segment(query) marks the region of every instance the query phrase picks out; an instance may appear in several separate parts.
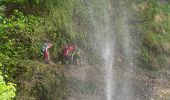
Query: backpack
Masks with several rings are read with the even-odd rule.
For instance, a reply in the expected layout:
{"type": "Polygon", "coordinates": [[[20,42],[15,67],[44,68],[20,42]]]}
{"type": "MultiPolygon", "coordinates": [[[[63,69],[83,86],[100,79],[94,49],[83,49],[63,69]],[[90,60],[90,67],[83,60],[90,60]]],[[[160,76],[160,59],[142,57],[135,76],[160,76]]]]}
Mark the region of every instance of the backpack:
{"type": "Polygon", "coordinates": [[[44,46],[41,48],[41,52],[45,52],[46,46],[44,46]]]}
{"type": "Polygon", "coordinates": [[[43,54],[45,52],[47,45],[48,44],[44,44],[41,49],[41,54],[43,54]]]}

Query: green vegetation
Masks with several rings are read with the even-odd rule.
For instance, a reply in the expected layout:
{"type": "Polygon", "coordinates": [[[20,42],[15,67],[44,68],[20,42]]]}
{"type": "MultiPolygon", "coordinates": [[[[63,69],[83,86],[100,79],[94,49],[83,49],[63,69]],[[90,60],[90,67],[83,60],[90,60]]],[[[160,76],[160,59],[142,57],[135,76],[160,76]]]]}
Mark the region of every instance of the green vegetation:
{"type": "MultiPolygon", "coordinates": [[[[0,0],[0,99],[7,100],[13,99],[17,93],[17,99],[32,99],[43,98],[47,100],[56,99],[64,100],[67,92],[64,86],[66,81],[63,75],[54,72],[55,68],[48,69],[48,66],[34,61],[42,62],[41,48],[44,40],[49,40],[53,44],[53,48],[50,50],[52,61],[57,62],[59,59],[60,61],[61,49],[65,43],[76,43],[80,47],[87,47],[88,42],[86,34],[92,34],[87,31],[91,29],[91,27],[87,25],[89,16],[87,12],[84,4],[79,0],[78,1],[72,0],[0,0]],[[12,83],[17,83],[17,92],[16,94],[16,85],[12,83]],[[57,94],[58,98],[50,98],[56,96],[57,94]],[[47,79],[47,77],[51,77],[52,79],[47,79]],[[55,77],[52,77],[49,74],[53,75],[55,77]]],[[[142,60],[142,66],[145,66],[146,69],[156,70],[163,68],[169,58],[170,42],[170,6],[169,2],[161,3],[157,0],[149,0],[142,2],[142,0],[137,0],[140,1],[138,6],[138,10],[140,14],[140,19],[142,19],[141,27],[144,33],[143,39],[142,54],[141,52],[142,60]]],[[[96,8],[96,16],[102,17],[100,15],[100,11],[103,10],[102,7],[96,8]]],[[[95,0],[90,2],[97,5],[98,5],[95,0]]],[[[91,48],[85,48],[87,52],[91,48]]],[[[93,57],[91,57],[92,51],[91,51],[89,59],[93,57]]]]}
{"type": "Polygon", "coordinates": [[[12,83],[7,83],[7,85],[4,81],[2,76],[0,74],[0,99],[3,100],[11,100],[17,95],[15,94],[16,88],[13,86],[16,86],[12,83]]]}
{"type": "MultiPolygon", "coordinates": [[[[2,73],[0,70],[0,100],[11,100],[16,96],[15,91],[16,91],[15,84],[9,82],[9,83],[4,82],[4,78],[2,77],[2,73]]],[[[2,67],[2,64],[0,64],[0,67],[2,67]]]]}
{"type": "MultiPolygon", "coordinates": [[[[35,74],[31,72],[29,67],[32,66],[37,69],[40,65],[44,71],[43,75],[47,75],[44,73],[48,73],[45,68],[50,66],[47,66],[33,63],[35,60],[42,61],[43,59],[41,52],[41,48],[45,40],[49,41],[53,44],[53,48],[50,52],[52,56],[51,57],[54,62],[58,60],[61,54],[61,50],[62,46],[66,43],[73,43],[78,35],[74,30],[72,23],[72,10],[73,2],[69,0],[0,0],[0,58],[0,63],[2,63],[0,69],[3,73],[1,74],[5,80],[6,81],[2,84],[6,90],[2,90],[2,92],[8,90],[10,94],[5,94],[10,98],[14,98],[15,94],[15,89],[12,84],[4,84],[10,82],[17,83],[17,99],[38,98],[42,97],[38,92],[45,92],[41,94],[49,93],[43,98],[50,99],[51,92],[50,87],[54,88],[52,84],[53,82],[57,88],[61,88],[56,86],[62,86],[64,81],[64,77],[60,77],[63,75],[54,75],[56,80],[52,79],[51,81],[44,79],[45,82],[42,83],[38,81],[30,82],[29,87],[27,87],[27,84],[21,84],[30,81],[35,74]],[[37,88],[36,84],[42,85],[37,88]],[[33,66],[32,63],[36,65],[37,66],[33,66]],[[35,89],[35,91],[31,90],[35,89]],[[26,93],[22,91],[28,92],[26,93]]],[[[54,92],[58,94],[52,94],[59,96],[55,99],[63,98],[64,92],[60,91],[61,92],[54,92]]],[[[51,77],[48,74],[47,77],[51,77]]],[[[62,90],[62,88],[56,90],[62,90]]]]}
{"type": "Polygon", "coordinates": [[[19,100],[35,100],[39,99],[46,100],[67,100],[67,96],[66,96],[68,91],[67,88],[67,83],[66,79],[63,74],[63,73],[59,72],[62,70],[62,66],[58,65],[59,66],[54,65],[51,65],[49,66],[39,62],[30,60],[26,60],[28,61],[24,61],[19,64],[20,68],[21,69],[25,69],[26,71],[22,74],[18,75],[16,79],[18,85],[19,85],[18,89],[17,98],[19,100]]]}
{"type": "Polygon", "coordinates": [[[151,69],[151,70],[155,69],[159,69],[163,67],[165,67],[167,58],[169,52],[168,51],[168,46],[170,42],[170,21],[169,16],[170,18],[170,4],[167,2],[163,2],[155,0],[150,0],[152,1],[146,1],[140,4],[139,7],[141,11],[140,14],[141,12],[140,18],[143,20],[141,25],[142,25],[143,32],[144,32],[142,52],[143,59],[142,59],[144,64],[141,66],[146,66],[147,69],[151,69]]]}

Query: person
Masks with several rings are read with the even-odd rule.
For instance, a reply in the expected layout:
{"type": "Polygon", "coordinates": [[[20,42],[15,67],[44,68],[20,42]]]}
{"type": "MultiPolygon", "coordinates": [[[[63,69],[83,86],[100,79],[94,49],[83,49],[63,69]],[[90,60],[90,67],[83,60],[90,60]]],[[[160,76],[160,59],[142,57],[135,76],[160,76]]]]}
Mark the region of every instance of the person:
{"type": "Polygon", "coordinates": [[[82,50],[80,50],[77,46],[73,45],[65,45],[62,51],[63,52],[64,60],[66,64],[75,64],[79,66],[80,64],[80,59],[82,50]]]}
{"type": "Polygon", "coordinates": [[[49,48],[53,47],[51,46],[53,45],[47,42],[45,42],[42,48],[43,53],[44,57],[44,60],[46,64],[49,64],[50,60],[49,48]]]}
{"type": "Polygon", "coordinates": [[[72,54],[73,52],[76,48],[76,46],[72,45],[65,45],[62,51],[65,63],[68,64],[73,62],[73,58],[72,54]]]}
{"type": "Polygon", "coordinates": [[[80,61],[81,57],[81,53],[83,52],[80,48],[76,47],[75,46],[75,50],[72,52],[71,56],[72,55],[73,60],[76,64],[76,65],[80,66],[81,65],[80,61]]]}

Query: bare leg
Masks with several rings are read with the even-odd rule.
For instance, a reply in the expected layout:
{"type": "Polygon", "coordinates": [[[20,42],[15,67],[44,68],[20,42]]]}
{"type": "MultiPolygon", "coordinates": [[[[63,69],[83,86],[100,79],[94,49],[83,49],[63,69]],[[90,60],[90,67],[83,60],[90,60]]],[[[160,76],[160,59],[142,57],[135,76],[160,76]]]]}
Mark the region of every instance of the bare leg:
{"type": "Polygon", "coordinates": [[[48,58],[44,58],[46,59],[44,60],[47,65],[48,63],[48,58]]]}
{"type": "Polygon", "coordinates": [[[78,67],[80,65],[79,60],[80,59],[76,59],[76,63],[78,67]]]}
{"type": "Polygon", "coordinates": [[[50,57],[50,53],[48,53],[48,63],[52,62],[51,61],[50,57]]]}

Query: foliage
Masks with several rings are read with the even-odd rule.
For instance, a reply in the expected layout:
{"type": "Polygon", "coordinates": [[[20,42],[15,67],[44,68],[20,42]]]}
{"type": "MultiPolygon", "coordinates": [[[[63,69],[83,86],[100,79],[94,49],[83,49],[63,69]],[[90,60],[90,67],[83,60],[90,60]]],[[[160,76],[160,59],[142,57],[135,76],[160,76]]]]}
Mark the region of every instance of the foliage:
{"type": "Polygon", "coordinates": [[[56,69],[56,67],[60,67],[59,65],[57,66],[56,65],[52,66],[53,65],[49,66],[35,61],[27,60],[29,61],[24,61],[19,64],[20,68],[24,68],[26,69],[25,73],[18,75],[16,79],[18,80],[17,83],[18,85],[19,83],[17,99],[21,99],[23,100],[27,99],[28,100],[37,99],[54,100],[66,100],[67,96],[66,96],[68,91],[67,90],[67,85],[66,87],[67,82],[65,78],[62,73],[58,72],[56,69]]]}
{"type": "Polygon", "coordinates": [[[142,12],[144,12],[140,15],[142,20],[143,20],[142,27],[144,31],[144,35],[143,44],[142,53],[141,53],[143,57],[142,59],[146,65],[145,66],[150,69],[159,69],[165,66],[166,62],[166,56],[164,46],[165,44],[170,42],[170,31],[169,26],[170,21],[169,19],[170,5],[167,3],[160,3],[159,1],[155,0],[150,0],[152,1],[147,1],[147,3],[149,6],[150,7],[146,7],[142,12]]]}
{"type": "MultiPolygon", "coordinates": [[[[65,92],[54,92],[57,94],[49,94],[52,92],[47,88],[54,88],[52,84],[59,84],[61,85],[65,80],[58,78],[58,74],[57,76],[58,80],[53,79],[49,82],[48,79],[44,79],[45,83],[41,83],[39,79],[31,81],[34,74],[32,72],[33,61],[27,61],[30,60],[37,60],[42,61],[42,55],[40,55],[40,50],[44,40],[47,40],[54,45],[50,51],[51,57],[53,61],[57,61],[61,53],[61,50],[64,45],[68,43],[73,43],[77,42],[82,48],[85,45],[85,38],[86,37],[84,33],[79,31],[75,28],[74,20],[72,20],[74,16],[73,8],[76,1],[68,0],[0,0],[0,4],[3,7],[2,12],[0,8],[0,12],[0,52],[0,63],[4,64],[0,68],[2,71],[2,75],[5,81],[9,81],[16,82],[18,85],[17,89],[19,93],[18,99],[20,97],[23,99],[29,98],[29,96],[35,98],[39,96],[39,98],[41,97],[40,92],[49,92],[48,96],[49,95],[56,95],[58,96],[65,92]],[[29,92],[27,94],[21,93],[25,91],[29,92]],[[81,45],[81,40],[82,42],[84,45],[81,45]],[[55,83],[59,81],[63,82],[55,83]],[[29,82],[32,82],[30,86],[29,82]],[[38,84],[41,87],[37,87],[38,84]],[[24,65],[22,67],[21,63],[24,65]],[[24,95],[25,97],[21,96],[24,95]],[[50,84],[52,85],[47,85],[50,84]]],[[[40,64],[35,64],[34,68],[39,68],[40,64]]],[[[58,85],[57,90],[63,90],[58,85]]],[[[51,98],[46,95],[47,100],[51,98]]],[[[45,68],[43,72],[46,72],[45,68]]],[[[37,73],[42,73],[37,71],[37,73]]],[[[78,12],[75,13],[78,15],[78,12]]]]}
{"type": "MultiPolygon", "coordinates": [[[[16,91],[15,84],[11,83],[10,82],[6,84],[4,81],[3,76],[2,78],[2,73],[0,70],[0,100],[11,100],[16,96],[15,91],[16,91]]],[[[2,65],[0,62],[0,67],[2,67],[2,65]]]]}
{"type": "Polygon", "coordinates": [[[7,73],[10,78],[11,79],[16,76],[15,73],[16,73],[17,65],[16,66],[18,60],[23,59],[21,60],[28,59],[36,59],[33,57],[37,57],[38,58],[40,54],[39,52],[39,48],[40,48],[43,35],[39,35],[41,34],[43,34],[38,31],[39,28],[38,25],[41,24],[40,18],[32,15],[24,16],[23,13],[22,13],[17,10],[15,10],[13,15],[12,16],[8,18],[4,16],[0,16],[0,39],[1,37],[0,44],[0,63],[4,64],[3,65],[3,73],[7,73]]]}
{"type": "Polygon", "coordinates": [[[74,32],[74,29],[72,23],[72,9],[73,5],[73,1],[67,0],[47,0],[34,0],[30,0],[33,1],[27,0],[4,0],[0,3],[5,6],[6,9],[4,13],[4,17],[2,14],[0,17],[0,39],[1,37],[0,44],[1,44],[0,51],[0,55],[2,59],[0,59],[4,66],[5,71],[10,74],[14,74],[11,76],[15,76],[15,73],[14,73],[17,69],[17,62],[22,59],[23,60],[32,59],[36,60],[40,60],[40,49],[45,39],[53,43],[53,47],[51,51],[52,58],[57,59],[61,52],[61,49],[64,44],[69,43],[73,43],[76,36],[78,36],[78,32],[74,32]],[[41,9],[46,9],[42,11],[40,11],[40,10],[41,9]],[[37,8],[39,9],[38,11],[37,8]],[[43,16],[45,15],[46,17],[43,16]]]}
{"type": "MultiPolygon", "coordinates": [[[[42,17],[42,23],[37,20],[38,19],[33,19],[33,21],[31,21],[36,23],[32,23],[31,22],[30,28],[37,28],[37,26],[42,28],[39,30],[38,31],[40,32],[35,32],[35,29],[32,30],[34,31],[30,32],[35,34],[33,35],[38,35],[42,32],[41,36],[44,36],[44,40],[46,38],[48,40],[53,43],[53,48],[52,52],[53,58],[57,58],[58,55],[60,55],[61,50],[60,50],[64,44],[68,43],[72,43],[76,41],[77,41],[77,37],[83,37],[81,36],[85,35],[75,31],[76,29],[73,27],[75,22],[73,22],[72,18],[74,13],[73,11],[76,1],[66,0],[23,0],[6,0],[2,3],[7,7],[6,13],[5,11],[6,16],[11,16],[13,10],[18,9],[19,12],[23,12],[22,15],[22,16],[26,16],[24,18],[25,20],[30,18],[27,18],[29,17],[24,15],[27,15],[32,16],[32,18],[37,18],[37,15],[42,17]],[[35,26],[34,24],[35,24],[37,25],[35,26]]],[[[29,32],[23,32],[25,33],[30,35],[29,32]]],[[[35,39],[40,38],[34,36],[35,39]]],[[[40,42],[40,41],[35,41],[34,43],[40,42]]],[[[43,39],[41,37],[41,41],[42,43],[43,39]]],[[[24,24],[25,26],[28,24],[24,24]]],[[[23,28],[20,29],[23,30],[23,28]]],[[[28,57],[27,54],[26,57],[28,57]]]]}
{"type": "Polygon", "coordinates": [[[8,56],[8,57],[15,58],[30,58],[35,55],[36,51],[37,53],[36,46],[38,45],[34,44],[38,41],[39,41],[38,33],[35,34],[35,31],[38,26],[40,23],[39,19],[37,17],[31,16],[25,16],[20,12],[17,11],[17,9],[14,13],[14,15],[9,18],[4,18],[6,17],[1,16],[1,20],[0,21],[2,22],[0,26],[0,34],[1,42],[0,40],[1,45],[0,49],[2,53],[8,56]]]}

